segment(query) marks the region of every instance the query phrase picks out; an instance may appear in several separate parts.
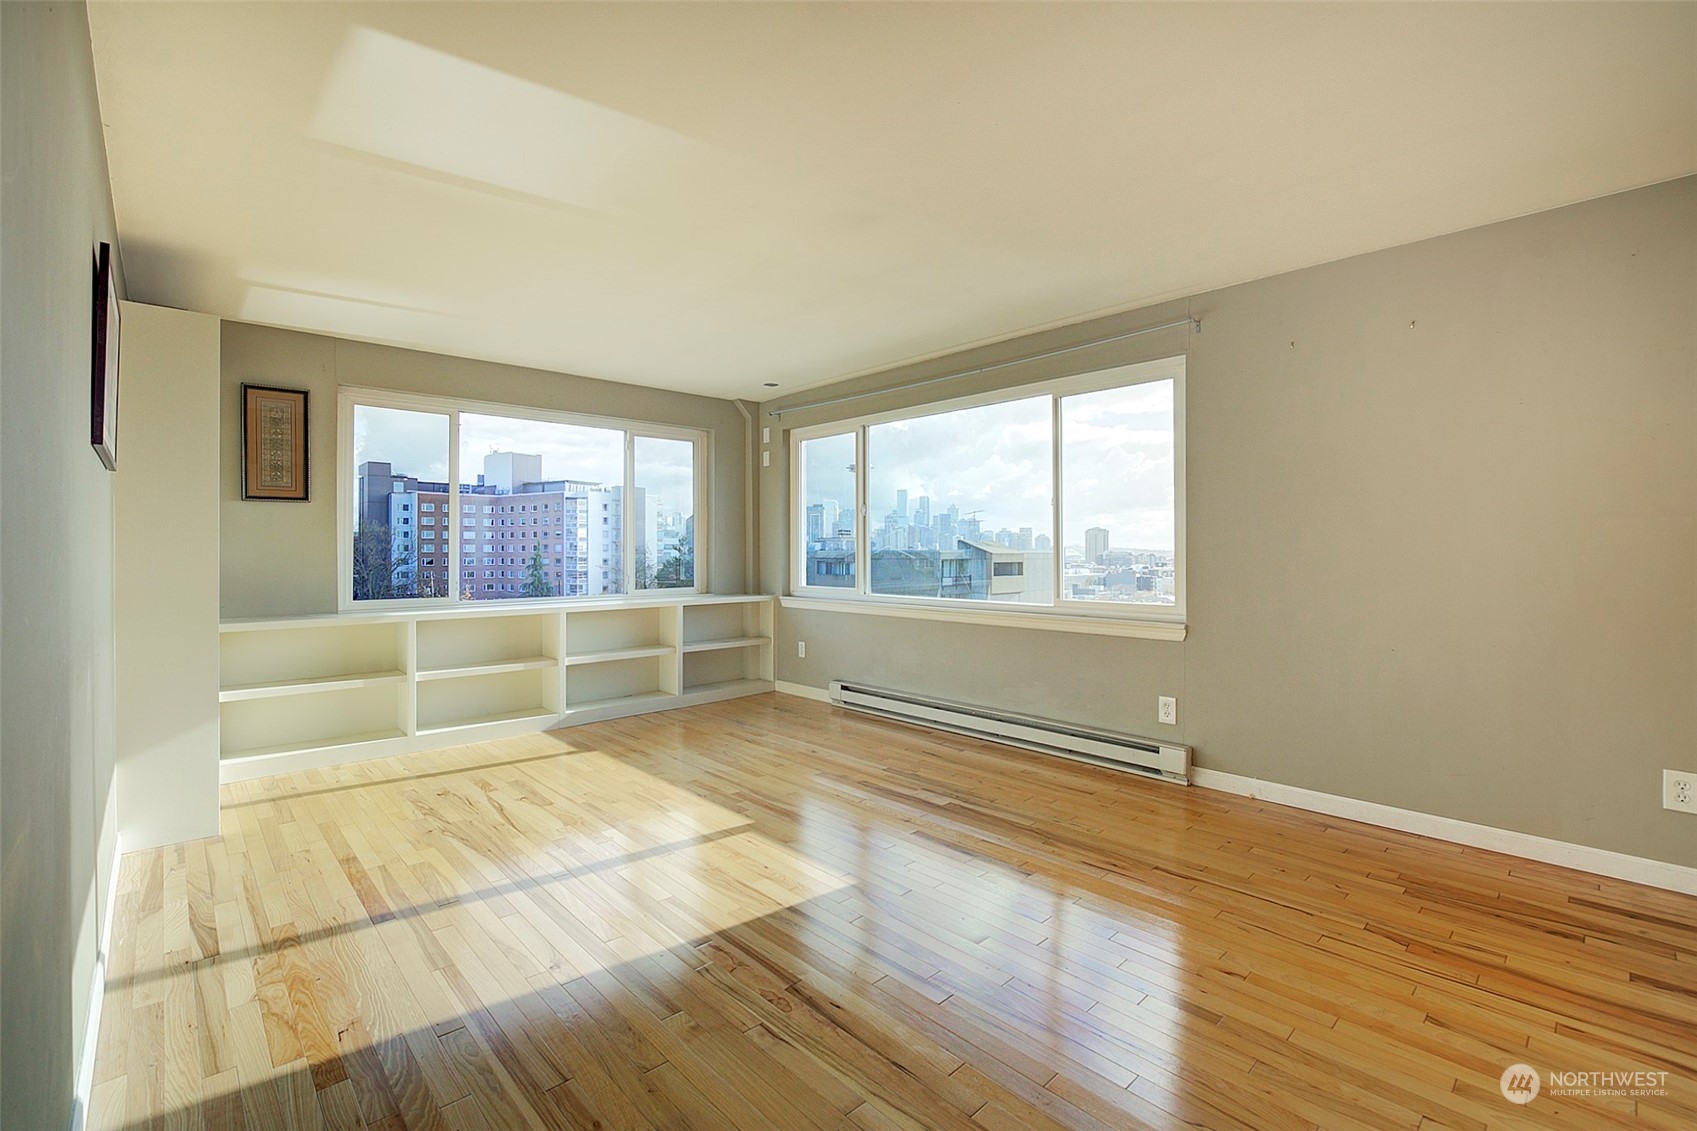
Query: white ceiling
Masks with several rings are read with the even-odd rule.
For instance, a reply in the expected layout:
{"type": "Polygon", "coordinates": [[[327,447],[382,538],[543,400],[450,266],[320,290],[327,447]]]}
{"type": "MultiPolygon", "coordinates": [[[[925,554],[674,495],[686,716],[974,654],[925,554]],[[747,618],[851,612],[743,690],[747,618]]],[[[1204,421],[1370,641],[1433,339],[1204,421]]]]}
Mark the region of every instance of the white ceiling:
{"type": "Polygon", "coordinates": [[[1697,4],[1310,5],[188,4],[94,3],[90,19],[124,263],[133,299],[257,322],[719,396],[766,397],[891,364],[1112,309],[1124,309],[1697,172],[1697,4]]]}

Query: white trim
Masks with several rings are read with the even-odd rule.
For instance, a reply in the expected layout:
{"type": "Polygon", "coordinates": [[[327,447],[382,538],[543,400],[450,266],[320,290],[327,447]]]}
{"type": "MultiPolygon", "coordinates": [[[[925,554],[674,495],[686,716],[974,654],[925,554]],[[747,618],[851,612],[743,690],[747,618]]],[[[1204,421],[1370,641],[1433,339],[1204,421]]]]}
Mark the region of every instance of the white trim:
{"type": "Polygon", "coordinates": [[[78,1067],[69,1131],[82,1131],[86,1125],[92,1096],[94,1065],[102,1019],[107,960],[110,950],[122,854],[122,835],[118,832],[115,836],[103,915],[101,936],[92,975],[84,1045],[78,1067]]]}
{"type": "Polygon", "coordinates": [[[1193,785],[1472,847],[1479,848],[1690,895],[1697,895],[1697,868],[1661,861],[1326,793],[1199,767],[1192,769],[1193,785]]]}
{"type": "Polygon", "coordinates": [[[828,691],[801,684],[784,681],[775,681],[774,690],[781,693],[825,703],[831,702],[828,691]]]}
{"type": "Polygon", "coordinates": [[[804,610],[967,623],[1005,627],[1182,642],[1187,635],[1187,625],[1178,622],[1078,616],[1055,612],[1044,606],[1041,611],[1017,612],[991,611],[982,607],[987,602],[962,602],[955,606],[899,603],[871,598],[825,598],[783,595],[779,600],[782,607],[804,610]]]}

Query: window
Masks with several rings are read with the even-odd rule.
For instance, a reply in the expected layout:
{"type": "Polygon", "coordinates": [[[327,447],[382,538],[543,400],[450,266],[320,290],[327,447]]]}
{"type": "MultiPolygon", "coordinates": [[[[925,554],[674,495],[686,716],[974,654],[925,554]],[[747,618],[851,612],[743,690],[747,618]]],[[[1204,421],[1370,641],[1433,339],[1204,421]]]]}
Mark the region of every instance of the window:
{"type": "Polygon", "coordinates": [[[1183,357],[1122,367],[922,409],[797,430],[793,434],[792,590],[798,594],[959,607],[966,602],[991,602],[1037,612],[1132,616],[1140,620],[1183,621],[1183,357]]]}
{"type": "Polygon", "coordinates": [[[695,584],[694,528],[695,466],[693,446],[689,441],[639,436],[634,441],[633,460],[635,489],[633,498],[636,568],[636,589],[693,588],[695,584]]]}
{"type": "Polygon", "coordinates": [[[412,503],[420,490],[445,490],[449,471],[449,416],[441,413],[362,405],[355,407],[351,419],[352,507],[350,544],[343,568],[354,601],[440,596],[419,578],[405,527],[409,525],[412,503]]]}
{"type": "MultiPolygon", "coordinates": [[[[626,433],[623,429],[466,411],[459,415],[461,478],[469,484],[461,488],[513,500],[491,504],[500,515],[523,515],[535,510],[545,501],[563,506],[570,500],[611,500],[616,510],[624,494],[626,433]]],[[[539,554],[517,560],[506,558],[501,563],[525,568],[501,573],[523,583],[499,589],[501,599],[552,597],[609,596],[625,592],[622,567],[610,583],[574,582],[562,590],[547,573],[539,554]]],[[[519,534],[511,528],[529,525],[527,517],[505,517],[486,520],[511,538],[519,534]]],[[[604,538],[599,530],[578,549],[583,554],[602,554],[604,538]]],[[[497,544],[506,552],[529,552],[528,544],[511,541],[497,544]]],[[[622,565],[622,546],[606,548],[622,565]]],[[[694,454],[694,441],[680,442],[694,454]]]]}
{"type": "Polygon", "coordinates": [[[795,465],[798,482],[796,495],[801,509],[805,586],[852,587],[856,552],[856,433],[847,432],[800,441],[795,465]]]}
{"type": "Polygon", "coordinates": [[[1059,402],[1063,509],[1062,540],[1080,553],[1062,574],[1062,597],[1069,600],[1172,607],[1177,601],[1176,551],[1175,380],[1167,379],[1062,397],[1059,402]]]}
{"type": "Polygon", "coordinates": [[[706,456],[703,432],[376,391],[342,391],[342,535],[340,547],[343,607],[371,601],[432,599],[441,602],[617,595],[639,588],[696,588],[698,462],[706,456]],[[478,551],[494,553],[498,525],[509,542],[498,549],[520,556],[505,559],[512,585],[456,585],[446,571],[415,569],[412,516],[419,515],[418,551],[460,556],[465,565],[476,565],[478,551]],[[460,513],[468,529],[462,534],[449,520],[460,513]],[[603,516],[600,525],[586,521],[590,512],[603,516]],[[551,547],[560,557],[543,557],[551,547]]]}
{"type": "Polygon", "coordinates": [[[1036,554],[1029,531],[1052,526],[1053,432],[1049,397],[1032,397],[872,425],[867,428],[868,543],[872,594],[1052,604],[1053,590],[1042,583],[1053,574],[1048,568],[1033,568],[1025,586],[990,586],[988,563],[1003,561],[1009,550],[1036,554]],[[944,562],[965,564],[967,584],[941,585],[941,567],[944,562]]]}

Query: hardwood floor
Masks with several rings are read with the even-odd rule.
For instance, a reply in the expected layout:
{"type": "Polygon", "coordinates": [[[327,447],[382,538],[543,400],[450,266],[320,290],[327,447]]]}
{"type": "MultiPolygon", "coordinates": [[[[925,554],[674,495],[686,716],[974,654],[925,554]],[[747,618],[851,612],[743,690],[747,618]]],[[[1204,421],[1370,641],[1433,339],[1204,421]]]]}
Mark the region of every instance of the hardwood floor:
{"type": "Polygon", "coordinates": [[[517,739],[226,786],[221,837],[125,857],[89,1122],[93,1128],[554,1128],[1697,1127],[1697,899],[866,718],[795,698],[770,695],[517,739]],[[1555,1096],[1552,1072],[1648,1072],[1663,1095],[1555,1096]],[[1498,1079],[1516,1061],[1539,1070],[1544,1091],[1523,1108],[1505,1100],[1498,1079]]]}

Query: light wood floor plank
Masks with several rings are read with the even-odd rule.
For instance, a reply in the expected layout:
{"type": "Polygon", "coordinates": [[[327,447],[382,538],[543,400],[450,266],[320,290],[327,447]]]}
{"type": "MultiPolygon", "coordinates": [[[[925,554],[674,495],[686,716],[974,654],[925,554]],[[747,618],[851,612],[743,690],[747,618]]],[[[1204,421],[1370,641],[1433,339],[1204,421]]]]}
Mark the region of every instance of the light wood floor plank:
{"type": "Polygon", "coordinates": [[[122,863],[89,1126],[114,1129],[428,1131],[719,1128],[1309,1128],[1688,1127],[1697,1121],[1697,900],[1546,865],[903,726],[787,697],[768,696],[225,786],[221,837],[129,855],[122,863]],[[1666,1072],[1653,1095],[1551,1095],[1519,1108],[1499,1094],[1499,1074],[1516,1061],[1550,1071],[1666,1072]]]}

